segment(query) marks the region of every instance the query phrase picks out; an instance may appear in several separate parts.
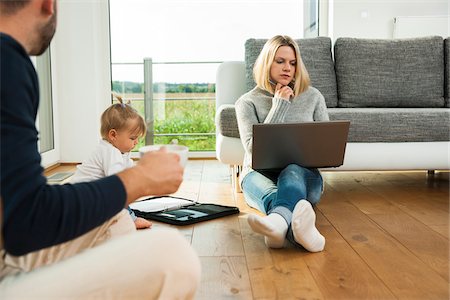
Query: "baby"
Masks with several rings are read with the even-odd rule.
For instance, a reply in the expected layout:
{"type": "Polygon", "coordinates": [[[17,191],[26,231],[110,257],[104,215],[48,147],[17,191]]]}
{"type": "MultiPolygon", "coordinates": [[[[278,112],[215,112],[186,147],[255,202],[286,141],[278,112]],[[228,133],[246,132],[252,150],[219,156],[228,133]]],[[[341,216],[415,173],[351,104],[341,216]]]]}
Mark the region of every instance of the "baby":
{"type": "MultiPolygon", "coordinates": [[[[134,164],[130,156],[130,152],[136,145],[139,139],[145,135],[146,131],[146,126],[143,119],[134,108],[131,107],[130,103],[124,103],[122,97],[115,95],[119,103],[112,105],[104,111],[101,117],[101,133],[102,139],[96,149],[89,158],[76,168],[77,170],[71,179],[71,183],[85,182],[95,180],[115,174],[133,166],[134,164]]],[[[128,209],[137,229],[149,228],[153,224],[145,219],[135,216],[134,212],[128,206],[128,209]]]]}

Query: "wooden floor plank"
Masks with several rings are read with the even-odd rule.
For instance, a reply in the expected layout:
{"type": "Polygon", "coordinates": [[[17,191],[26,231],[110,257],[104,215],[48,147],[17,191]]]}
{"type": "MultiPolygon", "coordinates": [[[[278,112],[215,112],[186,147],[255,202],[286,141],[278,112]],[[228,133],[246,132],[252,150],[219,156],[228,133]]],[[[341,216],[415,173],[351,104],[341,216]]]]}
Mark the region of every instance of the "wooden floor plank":
{"type": "Polygon", "coordinates": [[[237,216],[230,216],[196,224],[194,230],[192,244],[194,248],[200,256],[244,256],[244,253],[239,223],[237,216]]]}
{"type": "Polygon", "coordinates": [[[235,198],[233,196],[233,192],[230,187],[231,183],[230,176],[227,166],[219,162],[214,160],[208,160],[210,161],[205,161],[202,178],[200,193],[199,198],[199,202],[206,203],[212,203],[224,205],[235,206],[236,204],[235,198]]]}
{"type": "Polygon", "coordinates": [[[236,257],[230,256],[225,257],[200,257],[202,272],[202,276],[200,288],[196,295],[196,299],[206,300],[219,299],[252,299],[252,295],[250,283],[246,265],[245,257],[241,256],[236,257]]]}
{"type": "MultiPolygon", "coordinates": [[[[184,181],[175,195],[199,201],[237,206],[241,210],[240,214],[187,226],[175,226],[154,222],[152,230],[175,227],[190,242],[199,255],[202,266],[202,282],[195,299],[419,299],[449,299],[449,277],[445,270],[449,265],[449,172],[436,172],[433,176],[424,172],[366,172],[326,171],[322,173],[326,183],[325,193],[317,208],[317,226],[326,239],[325,251],[318,253],[309,253],[304,250],[291,247],[271,250],[265,246],[263,237],[252,232],[247,222],[248,214],[263,214],[247,205],[242,193],[235,194],[232,188],[229,167],[215,160],[189,160],[185,168],[184,181]]],[[[46,176],[58,172],[75,171],[75,164],[68,164],[46,171],[46,176]]]]}
{"type": "MultiPolygon", "coordinates": [[[[443,226],[448,228],[449,224],[449,193],[440,195],[430,195],[429,190],[420,190],[415,187],[409,188],[393,183],[390,181],[382,185],[378,184],[371,184],[364,182],[362,184],[375,194],[380,195],[402,210],[423,223],[429,226],[443,226]]],[[[368,190],[364,192],[368,195],[368,190]]]]}
{"type": "Polygon", "coordinates": [[[201,186],[204,166],[204,161],[200,160],[189,160],[186,165],[184,172],[183,181],[177,192],[172,195],[177,196],[197,201],[199,200],[200,186],[201,186]]]}
{"type": "Polygon", "coordinates": [[[245,217],[239,217],[242,235],[244,244],[248,270],[253,292],[253,299],[323,299],[319,289],[314,280],[303,258],[306,252],[291,247],[284,249],[270,249],[264,244],[264,240],[262,236],[254,233],[251,229],[245,217]]]}
{"type": "Polygon", "coordinates": [[[371,193],[365,186],[354,182],[351,182],[344,186],[342,185],[335,189],[344,195],[353,204],[361,211],[409,250],[434,270],[446,280],[450,280],[448,272],[449,268],[448,255],[449,241],[426,225],[406,213],[393,204],[398,199],[389,197],[389,201],[375,193],[371,193]]]}
{"type": "Polygon", "coordinates": [[[395,297],[382,281],[376,275],[327,220],[320,211],[317,211],[317,219],[316,223],[319,230],[326,239],[325,251],[318,253],[310,253],[304,257],[309,269],[313,275],[322,293],[326,299],[395,299],[395,297]]]}
{"type": "Polygon", "coordinates": [[[448,282],[413,254],[406,248],[379,227],[362,212],[352,204],[345,200],[345,195],[328,186],[327,188],[328,192],[324,196],[319,208],[324,215],[333,225],[336,229],[350,245],[361,257],[366,263],[385,284],[396,297],[406,299],[447,299],[449,295],[448,292],[448,282]]]}
{"type": "Polygon", "coordinates": [[[448,239],[450,238],[449,230],[449,226],[443,225],[433,225],[429,226],[431,229],[440,234],[444,237],[448,239]]]}
{"type": "MultiPolygon", "coordinates": [[[[449,203],[448,182],[444,181],[441,184],[447,186],[446,190],[438,192],[433,188],[423,187],[419,187],[421,181],[425,180],[426,172],[416,172],[422,175],[418,177],[410,177],[398,172],[376,173],[373,174],[365,172],[351,172],[345,174],[346,185],[352,182],[362,184],[375,194],[381,195],[386,199],[410,215],[429,226],[449,226],[449,203]]],[[[334,178],[330,177],[325,180],[330,183],[337,182],[334,178]]],[[[339,177],[340,183],[343,179],[339,177]]],[[[365,194],[370,194],[367,190],[365,194]]],[[[405,174],[410,174],[410,171],[405,174]]]]}

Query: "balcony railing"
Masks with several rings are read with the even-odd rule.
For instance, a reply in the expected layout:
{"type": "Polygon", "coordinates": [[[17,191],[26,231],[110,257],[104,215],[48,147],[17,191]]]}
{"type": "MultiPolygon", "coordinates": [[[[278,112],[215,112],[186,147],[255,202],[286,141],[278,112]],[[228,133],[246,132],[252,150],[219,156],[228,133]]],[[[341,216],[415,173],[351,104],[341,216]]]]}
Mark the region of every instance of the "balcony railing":
{"type": "MultiPolygon", "coordinates": [[[[148,127],[144,144],[167,143],[176,138],[180,140],[180,143],[190,143],[190,149],[194,151],[215,151],[215,129],[214,125],[215,109],[215,87],[214,92],[204,93],[208,95],[203,96],[197,93],[187,96],[188,93],[179,93],[183,95],[173,97],[174,93],[167,94],[163,93],[154,93],[154,86],[153,77],[154,65],[183,65],[214,64],[218,65],[222,61],[194,62],[155,62],[150,58],[146,58],[143,63],[112,63],[112,66],[123,65],[139,65],[143,66],[143,93],[133,94],[125,97],[133,102],[135,107],[142,112],[148,127]],[[202,114],[202,118],[208,118],[197,122],[195,119],[198,112],[194,109],[190,112],[185,111],[181,114],[190,114],[177,123],[187,123],[191,128],[180,128],[176,123],[173,127],[178,127],[183,132],[173,132],[173,128],[162,130],[161,127],[171,127],[169,126],[160,124],[170,123],[172,115],[165,115],[166,105],[173,103],[179,103],[176,105],[186,107],[190,100],[193,103],[203,103],[201,105],[207,112],[202,114]],[[190,120],[193,123],[207,123],[208,129],[203,132],[192,132],[192,125],[188,123],[190,120]]],[[[188,84],[195,84],[195,82],[185,82],[188,84]]],[[[207,82],[211,84],[215,84],[215,82],[207,82]]],[[[181,120],[179,114],[177,120],[181,120]]],[[[205,82],[198,82],[200,84],[205,82]]]]}

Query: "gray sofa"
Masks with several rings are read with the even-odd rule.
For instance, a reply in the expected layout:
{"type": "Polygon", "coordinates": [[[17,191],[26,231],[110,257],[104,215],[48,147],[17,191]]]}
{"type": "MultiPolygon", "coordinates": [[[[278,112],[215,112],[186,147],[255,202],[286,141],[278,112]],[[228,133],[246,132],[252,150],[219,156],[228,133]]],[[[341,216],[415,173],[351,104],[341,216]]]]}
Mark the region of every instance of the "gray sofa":
{"type": "MultiPolygon", "coordinates": [[[[337,170],[392,170],[421,169],[426,170],[449,169],[450,123],[449,83],[450,71],[449,56],[450,43],[448,38],[435,37],[395,40],[360,39],[352,38],[338,38],[334,45],[334,60],[331,39],[326,37],[297,40],[303,60],[309,72],[312,85],[321,91],[325,98],[331,120],[345,119],[351,121],[349,137],[344,164],[337,170]]],[[[243,94],[255,86],[252,75],[253,65],[266,40],[258,39],[249,39],[245,45],[245,62],[225,62],[218,68],[216,86],[216,155],[220,161],[232,165],[237,173],[242,162],[244,152],[240,143],[234,106],[234,102],[243,94]]]]}

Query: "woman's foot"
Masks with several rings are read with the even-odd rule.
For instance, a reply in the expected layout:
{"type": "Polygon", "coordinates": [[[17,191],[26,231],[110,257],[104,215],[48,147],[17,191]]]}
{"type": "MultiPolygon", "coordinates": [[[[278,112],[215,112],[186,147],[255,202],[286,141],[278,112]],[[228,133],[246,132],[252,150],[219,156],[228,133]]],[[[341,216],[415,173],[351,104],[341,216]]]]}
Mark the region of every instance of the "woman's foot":
{"type": "Polygon", "coordinates": [[[265,242],[268,247],[273,248],[283,248],[288,228],[288,226],[284,218],[280,215],[276,213],[272,213],[267,216],[262,217],[258,215],[249,215],[248,222],[253,231],[257,233],[261,234],[265,236],[265,242]]]}
{"type": "Polygon", "coordinates": [[[295,241],[301,245],[307,250],[311,252],[318,252],[323,250],[325,245],[325,239],[320,233],[315,226],[316,215],[311,205],[308,201],[304,200],[300,200],[296,205],[293,212],[292,223],[291,224],[295,241]]]}
{"type": "Polygon", "coordinates": [[[137,217],[134,221],[137,230],[138,229],[143,229],[150,228],[152,226],[152,222],[149,221],[143,218],[139,217],[137,217]]]}

